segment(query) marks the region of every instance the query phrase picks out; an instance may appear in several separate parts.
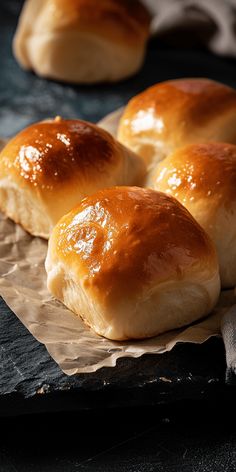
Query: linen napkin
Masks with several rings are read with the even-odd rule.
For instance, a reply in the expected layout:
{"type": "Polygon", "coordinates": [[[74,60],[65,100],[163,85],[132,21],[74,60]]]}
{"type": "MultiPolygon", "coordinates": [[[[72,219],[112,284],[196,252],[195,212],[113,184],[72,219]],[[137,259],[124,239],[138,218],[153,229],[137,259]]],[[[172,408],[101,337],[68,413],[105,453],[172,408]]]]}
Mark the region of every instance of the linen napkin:
{"type": "Polygon", "coordinates": [[[236,305],[233,305],[226,313],[223,317],[221,325],[221,330],[224,342],[226,353],[226,361],[227,365],[226,376],[226,383],[231,384],[236,384],[236,305]]]}
{"type": "Polygon", "coordinates": [[[143,2],[153,15],[151,30],[153,35],[155,35],[171,45],[190,47],[199,46],[203,45],[216,54],[236,57],[236,0],[143,0],[143,2]]]}

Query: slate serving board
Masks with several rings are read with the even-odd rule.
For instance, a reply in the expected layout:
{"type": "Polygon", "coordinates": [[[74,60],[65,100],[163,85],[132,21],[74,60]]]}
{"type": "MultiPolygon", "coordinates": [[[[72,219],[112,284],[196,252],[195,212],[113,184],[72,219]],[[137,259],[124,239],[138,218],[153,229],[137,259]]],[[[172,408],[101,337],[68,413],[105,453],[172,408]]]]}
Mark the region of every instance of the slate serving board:
{"type": "MultiPolygon", "coordinates": [[[[96,373],[69,377],[64,375],[48,354],[45,348],[34,339],[5,304],[3,300],[0,300],[0,415],[10,415],[43,411],[74,410],[104,407],[150,405],[188,398],[212,398],[227,392],[225,384],[225,354],[222,339],[212,339],[202,345],[178,345],[171,352],[160,355],[146,355],[139,359],[121,359],[116,368],[105,368],[96,373]]],[[[60,114],[66,118],[78,117],[95,122],[108,113],[124,105],[129,98],[148,86],[158,81],[185,76],[207,76],[236,87],[236,70],[234,61],[218,58],[204,52],[170,51],[161,49],[155,41],[150,44],[145,64],[141,72],[135,78],[114,85],[86,86],[77,87],[44,80],[21,70],[16,63],[11,52],[11,43],[22,1],[14,0],[1,0],[0,10],[0,136],[9,137],[31,122],[60,114]]]]}
{"type": "Polygon", "coordinates": [[[208,397],[224,390],[225,386],[224,380],[225,372],[224,347],[221,339],[212,339],[202,345],[179,345],[170,352],[160,355],[146,355],[139,359],[121,359],[115,368],[104,368],[95,373],[89,374],[82,374],[69,377],[64,374],[50,357],[43,345],[36,341],[5,304],[1,299],[0,306],[0,415],[7,415],[43,411],[72,410],[107,407],[149,405],[174,401],[185,398],[195,398],[208,397]]]}

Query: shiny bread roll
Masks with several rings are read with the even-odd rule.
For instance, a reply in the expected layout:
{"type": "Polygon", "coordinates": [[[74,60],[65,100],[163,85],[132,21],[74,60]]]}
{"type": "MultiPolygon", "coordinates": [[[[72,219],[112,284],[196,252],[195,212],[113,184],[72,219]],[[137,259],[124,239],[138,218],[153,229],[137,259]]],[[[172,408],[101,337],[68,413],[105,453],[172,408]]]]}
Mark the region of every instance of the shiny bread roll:
{"type": "Polygon", "coordinates": [[[186,325],[208,314],[214,306],[218,298],[220,287],[217,257],[211,240],[186,209],[173,198],[153,190],[134,187],[116,187],[102,190],[83,200],[80,205],[62,218],[55,227],[50,238],[46,261],[47,281],[49,291],[75,313],[79,315],[96,333],[110,339],[119,340],[146,338],[186,325]]]}
{"type": "Polygon", "coordinates": [[[26,0],[15,35],[13,45],[14,54],[21,66],[26,69],[31,69],[41,76],[59,80],[77,83],[92,83],[104,81],[116,81],[127,77],[137,72],[142,64],[149,32],[150,17],[144,6],[137,0],[26,0]]]}
{"type": "Polygon", "coordinates": [[[150,186],[175,197],[185,206],[212,239],[216,247],[219,260],[221,283],[224,288],[229,288],[236,285],[236,145],[221,143],[207,143],[187,146],[173,153],[158,165],[155,173],[149,182],[150,186]]]}
{"type": "Polygon", "coordinates": [[[25,129],[15,136],[3,149],[0,154],[0,208],[5,214],[16,222],[21,224],[31,234],[47,238],[57,221],[83,198],[101,188],[117,185],[131,185],[140,184],[145,171],[142,159],[132,153],[115,140],[109,133],[90,123],[79,120],[64,120],[57,116],[55,120],[37,123],[25,129]]]}
{"type": "Polygon", "coordinates": [[[118,133],[118,140],[141,156],[146,162],[150,170],[155,168],[156,164],[172,152],[179,148],[192,143],[215,141],[221,141],[236,143],[236,91],[229,87],[217,82],[208,79],[194,78],[187,78],[168,81],[156,84],[130,100],[120,121],[118,133]]]}

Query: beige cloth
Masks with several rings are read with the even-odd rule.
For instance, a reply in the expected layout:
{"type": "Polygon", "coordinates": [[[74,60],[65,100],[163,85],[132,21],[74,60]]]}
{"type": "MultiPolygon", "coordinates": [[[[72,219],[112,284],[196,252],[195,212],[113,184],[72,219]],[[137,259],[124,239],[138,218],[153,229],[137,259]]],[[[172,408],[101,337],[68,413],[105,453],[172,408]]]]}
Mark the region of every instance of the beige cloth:
{"type": "Polygon", "coordinates": [[[232,56],[236,57],[236,0],[143,0],[143,2],[149,9],[153,15],[152,28],[152,33],[171,45],[191,47],[204,45],[216,54],[232,56]]]}

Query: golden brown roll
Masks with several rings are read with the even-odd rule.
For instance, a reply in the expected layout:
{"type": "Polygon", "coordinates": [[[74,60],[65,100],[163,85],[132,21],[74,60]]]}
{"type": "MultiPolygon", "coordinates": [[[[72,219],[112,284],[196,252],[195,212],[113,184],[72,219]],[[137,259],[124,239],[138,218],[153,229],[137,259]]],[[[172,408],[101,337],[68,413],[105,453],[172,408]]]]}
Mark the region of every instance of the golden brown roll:
{"type": "Polygon", "coordinates": [[[212,141],[221,141],[236,143],[236,91],[229,87],[211,80],[198,78],[192,79],[188,78],[168,81],[154,85],[132,99],[128,104],[121,119],[118,132],[118,140],[144,158],[150,170],[162,159],[175,150],[187,144],[212,141]]]}
{"type": "Polygon", "coordinates": [[[50,238],[46,264],[48,288],[52,294],[74,312],[81,316],[85,323],[100,335],[115,340],[120,340],[150,337],[192,322],[208,314],[214,306],[218,298],[220,287],[217,257],[212,243],[204,231],[192,217],[186,209],[173,198],[152,190],[135,187],[115,187],[102,190],[82,201],[79,206],[63,217],[55,227],[50,238]]]}
{"type": "Polygon", "coordinates": [[[176,151],[159,164],[149,184],[156,189],[167,193],[175,197],[185,206],[213,240],[217,250],[219,261],[221,281],[223,287],[232,287],[236,285],[236,145],[221,143],[207,143],[190,145],[176,151]]]}
{"type": "Polygon", "coordinates": [[[143,61],[147,41],[149,34],[150,17],[144,6],[137,0],[26,0],[18,25],[13,44],[14,55],[22,67],[33,70],[40,76],[77,83],[91,83],[103,81],[116,81],[127,77],[137,72],[143,61]]]}
{"type": "Polygon", "coordinates": [[[83,198],[101,188],[117,185],[131,185],[140,184],[145,171],[142,159],[132,153],[115,140],[109,133],[90,123],[78,120],[63,120],[58,116],[55,120],[37,123],[25,129],[15,136],[3,149],[0,154],[0,209],[9,217],[21,225],[32,234],[47,238],[57,221],[83,198]]]}

